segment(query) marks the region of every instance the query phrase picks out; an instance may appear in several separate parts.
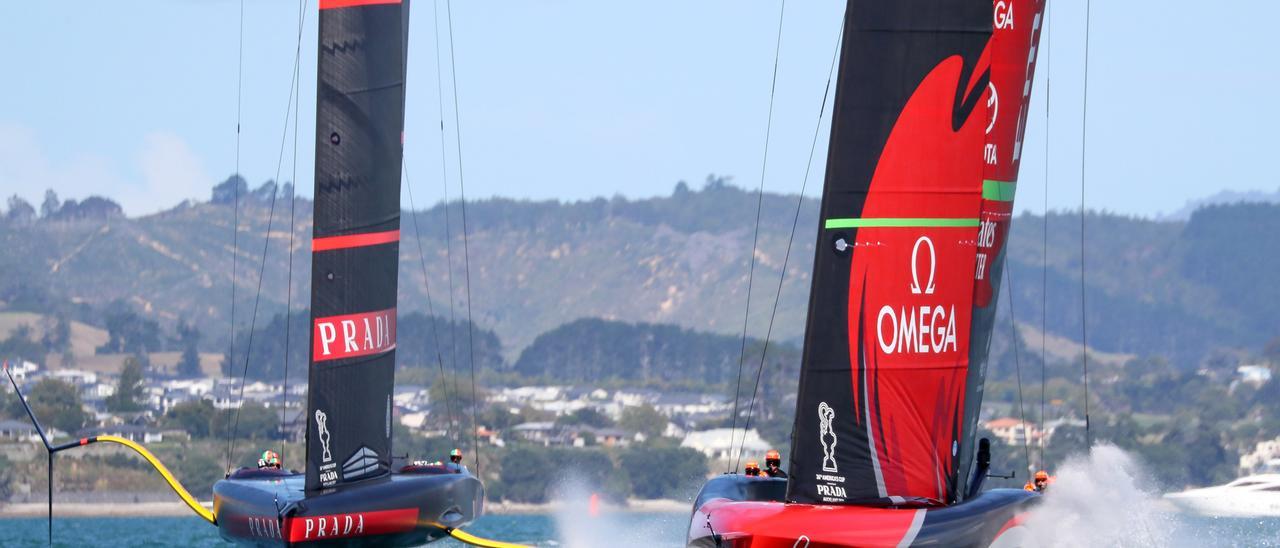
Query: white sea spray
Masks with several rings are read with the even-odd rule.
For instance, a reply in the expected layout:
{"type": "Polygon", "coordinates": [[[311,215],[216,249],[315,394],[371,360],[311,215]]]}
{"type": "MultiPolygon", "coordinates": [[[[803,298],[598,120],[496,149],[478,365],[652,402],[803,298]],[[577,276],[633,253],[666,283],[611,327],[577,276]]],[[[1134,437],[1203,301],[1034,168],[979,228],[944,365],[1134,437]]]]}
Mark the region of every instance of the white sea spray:
{"type": "Polygon", "coordinates": [[[605,504],[601,489],[577,478],[571,478],[558,484],[553,488],[552,505],[560,545],[572,548],[619,547],[655,547],[654,539],[670,537],[671,528],[687,528],[687,515],[673,516],[668,519],[654,519],[657,515],[644,519],[636,519],[636,513],[605,504]],[[597,512],[592,512],[592,495],[597,497],[597,512]]]}
{"type": "Polygon", "coordinates": [[[1159,499],[1159,495],[1138,460],[1119,448],[1106,444],[1095,446],[1088,456],[1080,455],[1069,459],[1056,473],[1056,478],[1046,493],[1043,503],[1032,512],[1026,523],[1029,546],[1060,548],[1105,546],[1124,547],[1170,546],[1183,544],[1175,533],[1177,519],[1159,499]]]}

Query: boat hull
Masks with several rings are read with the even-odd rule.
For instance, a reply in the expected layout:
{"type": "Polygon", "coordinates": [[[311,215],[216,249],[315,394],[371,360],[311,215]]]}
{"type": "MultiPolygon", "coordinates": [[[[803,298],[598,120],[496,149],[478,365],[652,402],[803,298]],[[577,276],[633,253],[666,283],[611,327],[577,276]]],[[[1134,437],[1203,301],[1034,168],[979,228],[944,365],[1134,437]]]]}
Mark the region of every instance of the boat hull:
{"type": "Polygon", "coordinates": [[[1250,493],[1191,492],[1185,493],[1165,495],[1165,499],[1182,511],[1210,517],[1280,517],[1280,492],[1250,493]]]}
{"type": "Polygon", "coordinates": [[[303,546],[342,545],[413,546],[433,541],[448,535],[447,529],[463,527],[482,514],[484,493],[482,483],[468,472],[431,474],[395,474],[319,493],[304,493],[304,474],[258,475],[254,477],[233,477],[216,483],[214,487],[214,508],[221,538],[235,543],[262,546],[303,546]]]}
{"type": "Polygon", "coordinates": [[[1027,510],[1039,500],[1039,495],[1021,490],[1001,489],[987,491],[961,504],[932,508],[784,503],[786,480],[727,475],[709,480],[696,501],[690,524],[687,544],[692,547],[738,547],[767,548],[771,547],[902,546],[1016,546],[1021,544],[1025,530],[1021,525],[1027,510]]]}

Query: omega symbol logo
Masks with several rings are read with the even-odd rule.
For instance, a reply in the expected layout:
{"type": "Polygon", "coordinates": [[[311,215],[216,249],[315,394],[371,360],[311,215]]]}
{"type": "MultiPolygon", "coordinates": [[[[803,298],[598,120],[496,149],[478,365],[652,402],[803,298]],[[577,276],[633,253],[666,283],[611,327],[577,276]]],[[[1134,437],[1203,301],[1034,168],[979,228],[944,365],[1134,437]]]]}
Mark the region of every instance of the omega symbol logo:
{"type": "Polygon", "coordinates": [[[987,100],[987,104],[989,115],[989,120],[988,125],[985,130],[985,134],[989,134],[992,130],[996,122],[998,112],[999,104],[997,89],[992,82],[988,82],[988,88],[990,91],[990,95],[987,100]]]}
{"type": "Polygon", "coordinates": [[[934,280],[936,267],[936,251],[932,242],[927,236],[921,236],[914,244],[911,257],[911,261],[912,283],[910,287],[912,294],[921,294],[932,295],[935,290],[934,280]],[[918,266],[918,256],[923,243],[927,247],[929,266],[927,284],[922,288],[920,285],[920,280],[918,266]]]}

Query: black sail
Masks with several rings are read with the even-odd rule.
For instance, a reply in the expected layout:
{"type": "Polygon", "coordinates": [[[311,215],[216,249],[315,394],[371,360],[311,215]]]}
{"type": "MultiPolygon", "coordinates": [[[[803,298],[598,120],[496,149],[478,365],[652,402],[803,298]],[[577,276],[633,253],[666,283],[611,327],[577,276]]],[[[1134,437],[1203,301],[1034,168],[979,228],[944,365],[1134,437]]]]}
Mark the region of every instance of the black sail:
{"type": "Polygon", "coordinates": [[[389,474],[390,465],[395,348],[402,142],[404,119],[407,4],[396,0],[320,0],[311,316],[311,345],[309,373],[306,488],[310,491],[389,474]]]}
{"type": "Polygon", "coordinates": [[[847,7],[793,433],[787,500],[828,504],[948,504],[961,499],[972,457],[977,415],[1008,225],[1043,4],[1042,0],[850,0],[847,7]]]}

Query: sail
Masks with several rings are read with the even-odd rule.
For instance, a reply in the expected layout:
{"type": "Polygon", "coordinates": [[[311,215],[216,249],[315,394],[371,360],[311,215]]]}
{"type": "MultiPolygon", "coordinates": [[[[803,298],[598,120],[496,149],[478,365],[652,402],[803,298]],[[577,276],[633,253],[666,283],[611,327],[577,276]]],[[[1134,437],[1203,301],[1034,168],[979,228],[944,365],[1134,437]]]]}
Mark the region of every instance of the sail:
{"type": "Polygon", "coordinates": [[[792,442],[788,501],[840,504],[872,503],[945,504],[959,501],[970,468],[1006,233],[1008,229],[1043,6],[1042,0],[921,0],[888,2],[850,0],[847,8],[792,442]]]}
{"type": "Polygon", "coordinates": [[[407,6],[396,0],[320,0],[313,241],[312,246],[311,344],[309,372],[306,489],[310,491],[387,474],[390,468],[392,404],[396,338],[397,277],[400,216],[400,176],[404,115],[407,6]]]}

